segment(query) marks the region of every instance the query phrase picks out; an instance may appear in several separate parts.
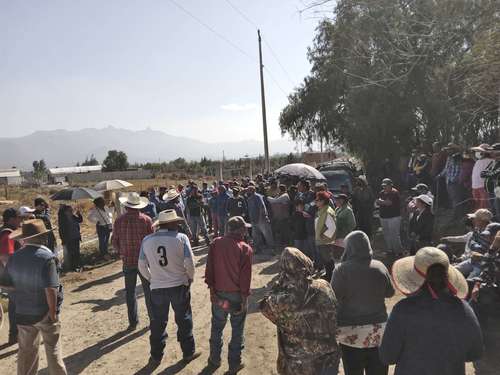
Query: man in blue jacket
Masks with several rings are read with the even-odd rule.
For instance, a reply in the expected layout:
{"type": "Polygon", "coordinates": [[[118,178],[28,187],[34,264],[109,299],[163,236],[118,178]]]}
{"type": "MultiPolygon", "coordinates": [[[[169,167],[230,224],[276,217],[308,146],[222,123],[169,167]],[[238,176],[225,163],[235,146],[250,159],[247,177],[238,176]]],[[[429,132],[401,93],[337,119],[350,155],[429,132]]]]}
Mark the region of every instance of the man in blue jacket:
{"type": "Polygon", "coordinates": [[[256,193],[255,182],[250,182],[247,191],[248,214],[252,227],[252,236],[254,244],[254,248],[256,253],[260,252],[266,248],[269,249],[274,249],[274,240],[269,217],[267,209],[262,195],[256,193]]]}

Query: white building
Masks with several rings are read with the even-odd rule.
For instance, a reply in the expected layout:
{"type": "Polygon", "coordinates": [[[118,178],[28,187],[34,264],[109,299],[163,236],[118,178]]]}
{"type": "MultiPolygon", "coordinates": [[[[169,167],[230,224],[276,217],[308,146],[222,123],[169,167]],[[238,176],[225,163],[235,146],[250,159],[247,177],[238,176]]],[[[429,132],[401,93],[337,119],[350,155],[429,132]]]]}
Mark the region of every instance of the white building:
{"type": "Polygon", "coordinates": [[[102,172],[102,165],[98,165],[94,166],[86,166],[64,167],[49,168],[49,179],[51,183],[56,184],[61,184],[68,181],[68,176],[79,174],[98,173],[102,172]]]}
{"type": "Polygon", "coordinates": [[[0,169],[0,185],[21,185],[22,181],[22,177],[20,172],[19,170],[15,168],[10,168],[12,169],[0,169]]]}

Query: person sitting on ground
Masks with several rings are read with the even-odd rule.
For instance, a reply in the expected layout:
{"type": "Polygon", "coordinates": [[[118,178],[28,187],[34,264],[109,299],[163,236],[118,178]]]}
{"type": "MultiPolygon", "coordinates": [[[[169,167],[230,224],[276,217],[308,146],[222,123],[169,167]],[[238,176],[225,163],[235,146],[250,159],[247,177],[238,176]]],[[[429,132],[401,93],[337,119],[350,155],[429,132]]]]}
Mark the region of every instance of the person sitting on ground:
{"type": "Polygon", "coordinates": [[[228,352],[229,374],[237,374],[244,366],[241,356],[244,345],[244,329],[247,313],[252,274],[252,264],[253,250],[245,240],[249,226],[240,215],[229,219],[227,225],[227,234],[223,237],[216,238],[210,246],[205,273],[205,281],[210,291],[210,297],[212,305],[212,313],[210,347],[210,354],[207,367],[214,372],[221,364],[221,354],[223,343],[222,337],[224,328],[229,316],[232,328],[231,339],[228,352]]]}
{"type": "Polygon", "coordinates": [[[35,218],[40,219],[43,221],[47,229],[52,231],[47,234],[48,238],[47,246],[52,252],[56,253],[57,242],[54,234],[52,230],[53,229],[50,217],[50,209],[48,203],[43,198],[39,197],[34,200],[34,204],[35,210],[34,212],[35,218]]]}
{"type": "Polygon", "coordinates": [[[330,200],[329,196],[325,191],[317,193],[315,202],[318,209],[316,213],[315,223],[316,245],[322,266],[324,266],[326,272],[325,279],[330,281],[335,265],[335,250],[336,226],[336,222],[335,211],[329,205],[330,200]]]}
{"type": "Polygon", "coordinates": [[[108,257],[108,251],[109,241],[111,236],[113,223],[113,218],[114,210],[106,206],[104,198],[98,196],[93,202],[95,207],[90,210],[88,217],[88,221],[96,225],[96,232],[98,237],[99,243],[99,249],[101,256],[108,257]]]}
{"type": "Polygon", "coordinates": [[[273,288],[268,296],[260,302],[260,309],[263,315],[277,326],[279,351],[278,349],[277,372],[281,375],[338,375],[340,352],[336,339],[337,325],[337,316],[335,295],[328,281],[313,278],[314,266],[310,258],[297,249],[288,247],[283,251],[280,261],[280,271],[277,284],[273,288]]]}
{"type": "Polygon", "coordinates": [[[150,339],[151,353],[150,364],[158,366],[163,358],[167,335],[166,331],[170,306],[172,306],[178,330],[177,339],[180,344],[183,354],[183,362],[187,364],[202,354],[195,351],[195,342],[193,334],[193,325],[190,287],[194,278],[195,269],[194,258],[189,239],[186,235],[178,232],[179,225],[184,219],[178,216],[175,210],[167,210],[160,213],[155,226],[159,227],[158,231],[145,237],[141,244],[138,265],[139,273],[150,283],[151,293],[151,305],[152,317],[150,327],[151,334],[150,339]]]}
{"type": "Polygon", "coordinates": [[[366,234],[360,231],[354,231],[345,238],[345,250],[341,262],[334,270],[331,282],[336,297],[338,301],[338,341],[341,345],[343,365],[345,375],[356,375],[365,373],[371,375],[387,375],[388,367],[380,362],[378,350],[387,318],[385,299],[393,296],[395,292],[387,269],[383,263],[372,258],[373,254],[369,238],[366,234]]]}
{"type": "Polygon", "coordinates": [[[455,267],[467,278],[473,278],[477,276],[481,273],[480,263],[481,255],[489,249],[490,244],[487,238],[484,238],[481,234],[491,222],[493,215],[488,209],[478,209],[475,213],[466,215],[468,218],[472,220],[473,230],[462,236],[451,236],[443,237],[440,241],[455,243],[465,243],[465,250],[460,259],[460,263],[455,267]]]}
{"type": "Polygon", "coordinates": [[[424,194],[415,198],[415,211],[412,216],[409,225],[409,230],[411,245],[410,252],[413,256],[419,248],[431,245],[434,228],[434,217],[432,210],[433,200],[428,195],[424,194]]]}
{"type": "Polygon", "coordinates": [[[34,374],[38,373],[39,358],[40,336],[42,336],[47,359],[48,375],[67,375],[61,348],[61,324],[59,317],[62,300],[62,291],[57,270],[57,256],[45,246],[48,240],[48,230],[41,219],[34,219],[23,222],[21,229],[11,234],[12,238],[23,242],[24,246],[15,252],[9,260],[6,269],[6,280],[1,282],[2,285],[12,286],[14,297],[16,301],[16,321],[19,332],[19,349],[17,363],[17,373],[21,375],[28,374],[34,374]]]}
{"type": "Polygon", "coordinates": [[[143,197],[148,198],[149,202],[147,206],[142,209],[141,212],[145,214],[151,218],[153,220],[156,218],[157,214],[156,204],[150,199],[150,194],[146,191],[141,191],[140,196],[143,197]]]}
{"type": "Polygon", "coordinates": [[[356,229],[356,220],[352,209],[349,204],[349,197],[344,194],[338,194],[334,196],[334,200],[336,208],[335,210],[336,224],[336,239],[335,243],[337,247],[343,248],[344,246],[343,239],[350,233],[356,229]]]}
{"type": "Polygon", "coordinates": [[[394,286],[409,297],[398,302],[394,307],[388,319],[379,352],[381,361],[387,365],[396,364],[395,375],[417,375],[428,374],[451,375],[465,375],[465,363],[479,360],[483,352],[482,334],[478,321],[472,309],[467,302],[462,300],[468,296],[468,285],[462,274],[450,264],[446,253],[436,248],[426,247],[418,251],[415,256],[403,258],[395,262],[392,268],[394,286]]]}

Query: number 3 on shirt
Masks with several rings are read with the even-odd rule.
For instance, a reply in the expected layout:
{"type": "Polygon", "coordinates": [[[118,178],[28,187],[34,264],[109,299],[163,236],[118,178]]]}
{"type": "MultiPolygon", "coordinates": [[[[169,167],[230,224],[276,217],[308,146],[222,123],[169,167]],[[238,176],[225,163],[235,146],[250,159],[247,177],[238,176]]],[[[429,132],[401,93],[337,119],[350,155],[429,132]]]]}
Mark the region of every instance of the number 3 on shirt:
{"type": "Polygon", "coordinates": [[[159,263],[160,266],[164,267],[168,265],[168,261],[166,255],[166,249],[164,246],[160,246],[159,248],[158,246],[157,252],[160,256],[159,263]]]}

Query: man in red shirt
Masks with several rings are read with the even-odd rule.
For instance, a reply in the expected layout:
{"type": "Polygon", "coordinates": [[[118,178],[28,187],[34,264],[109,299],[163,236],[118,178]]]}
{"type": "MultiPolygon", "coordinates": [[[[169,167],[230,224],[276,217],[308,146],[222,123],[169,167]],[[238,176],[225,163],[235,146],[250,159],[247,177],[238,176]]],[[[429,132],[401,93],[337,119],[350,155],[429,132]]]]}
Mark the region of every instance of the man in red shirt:
{"type": "Polygon", "coordinates": [[[241,361],[241,352],[244,346],[244,327],[247,311],[247,303],[250,292],[253,250],[244,240],[249,226],[241,216],[235,216],[227,221],[227,234],[223,237],[215,239],[209,250],[205,275],[205,280],[210,290],[212,305],[212,323],[210,343],[210,355],[208,363],[208,368],[214,371],[221,365],[222,335],[229,314],[232,328],[232,336],[229,346],[228,358],[229,366],[229,374],[235,374],[245,366],[241,361]]]}
{"type": "Polygon", "coordinates": [[[141,279],[148,315],[151,321],[152,314],[150,296],[150,287],[149,282],[138,272],[138,261],[142,240],[148,235],[154,233],[152,219],[139,211],[146,206],[149,202],[147,198],[138,196],[140,195],[134,192],[125,197],[120,197],[120,203],[126,208],[126,212],[115,220],[113,231],[113,239],[112,241],[114,250],[118,252],[123,262],[123,271],[125,280],[126,298],[128,313],[129,325],[128,330],[132,331],[136,329],[138,321],[136,292],[137,276],[141,279]]]}
{"type": "MultiPolygon", "coordinates": [[[[22,217],[16,209],[12,208],[8,208],[3,213],[3,225],[0,229],[0,276],[4,273],[5,267],[9,259],[17,249],[21,247],[19,242],[10,238],[10,234],[19,228],[22,221],[22,217]]],[[[13,295],[9,294],[8,314],[9,320],[9,333],[8,344],[13,346],[17,341],[17,335],[18,333],[15,316],[15,302],[13,295]]]]}

